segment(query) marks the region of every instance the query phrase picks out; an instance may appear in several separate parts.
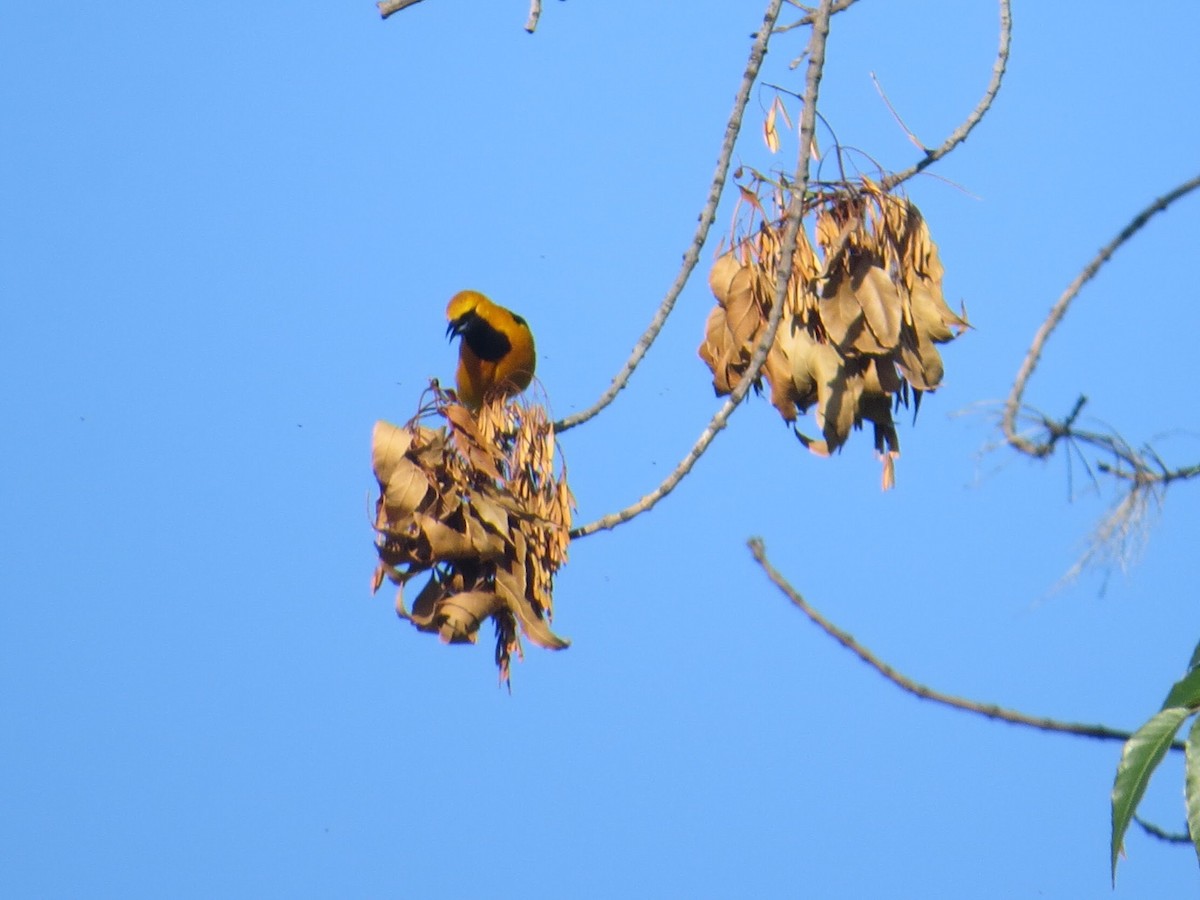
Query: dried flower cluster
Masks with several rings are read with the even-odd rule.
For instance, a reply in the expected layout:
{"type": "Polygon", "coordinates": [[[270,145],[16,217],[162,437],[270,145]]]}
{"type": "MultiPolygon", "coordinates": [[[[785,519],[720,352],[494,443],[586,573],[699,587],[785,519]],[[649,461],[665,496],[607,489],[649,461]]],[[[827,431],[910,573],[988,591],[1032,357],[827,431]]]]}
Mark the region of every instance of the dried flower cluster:
{"type": "Polygon", "coordinates": [[[376,507],[378,565],[371,586],[377,591],[386,577],[398,585],[396,611],[420,630],[437,633],[447,643],[475,642],[481,622],[491,617],[497,630],[496,659],[502,680],[509,681],[511,654],[522,654],[517,628],[542,648],[561,649],[569,643],[551,632],[553,576],[565,561],[573,502],[563,471],[555,474],[554,433],[543,407],[496,398],[475,415],[434,384],[431,403],[403,428],[382,421],[375,425],[372,442],[373,467],[381,492],[376,507]],[[407,610],[403,595],[405,583],[424,572],[431,576],[407,610]],[[445,420],[445,427],[433,429],[420,423],[435,417],[445,420]]]}
{"type": "MultiPolygon", "coordinates": [[[[910,389],[918,406],[922,392],[936,390],[943,377],[943,362],[935,344],[948,342],[968,326],[965,311],[956,315],[945,302],[941,287],[944,270],[923,217],[912,202],[886,193],[867,179],[816,195],[808,207],[815,212],[815,241],[822,254],[820,259],[801,228],[785,296],[784,316],[763,368],[773,404],[788,423],[813,406],[821,438],[809,438],[796,429],[797,436],[811,451],[824,456],[843,446],[852,430],[869,421],[874,426],[875,448],[884,460],[883,488],[894,485],[894,458],[900,454],[892,411],[908,401],[910,389]]],[[[732,249],[715,260],[709,282],[718,304],[710,314],[699,354],[713,372],[716,393],[729,394],[747,369],[754,350],[766,329],[780,264],[786,193],[778,188],[772,192],[773,211],[768,212],[753,192],[743,188],[743,200],[751,206],[749,234],[732,241],[732,249]]]]}

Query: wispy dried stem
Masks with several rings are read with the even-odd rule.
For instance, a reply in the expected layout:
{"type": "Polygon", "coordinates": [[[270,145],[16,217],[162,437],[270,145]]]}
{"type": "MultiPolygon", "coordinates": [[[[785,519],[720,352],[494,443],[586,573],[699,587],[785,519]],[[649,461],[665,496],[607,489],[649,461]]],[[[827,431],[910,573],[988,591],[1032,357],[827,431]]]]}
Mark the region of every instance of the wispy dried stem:
{"type": "Polygon", "coordinates": [[[999,90],[1006,70],[1010,49],[1012,29],[1011,0],[999,0],[1000,18],[999,48],[993,67],[991,79],[982,98],[966,120],[936,149],[928,150],[923,158],[909,168],[883,179],[884,190],[890,190],[911,178],[942,158],[964,141],[989,110],[999,90]]]}
{"type": "MultiPolygon", "coordinates": [[[[1045,731],[1058,732],[1097,739],[1127,741],[1133,733],[1103,726],[1066,722],[1044,717],[1036,717],[992,704],[966,699],[927,687],[899,672],[854,639],[852,635],[836,626],[807,602],[804,598],[770,563],[762,539],[754,538],[747,542],[752,554],[767,576],[796,607],[825,633],[885,678],[903,690],[920,698],[988,718],[1045,731]]],[[[1176,741],[1171,745],[1173,750],[1182,751],[1185,747],[1183,741],[1176,741]]]]}
{"type": "Polygon", "coordinates": [[[767,50],[773,26],[780,12],[782,0],[773,0],[768,5],[763,21],[753,43],[741,83],[725,131],[716,167],[705,204],[701,212],[694,236],[684,255],[680,270],[649,325],[637,342],[627,361],[598,400],[589,408],[555,423],[555,430],[560,433],[591,419],[611,403],[628,382],[632,374],[656,339],[699,260],[701,251],[715,217],[718,204],[724,189],[734,148],[742,127],[744,113],[767,50]]]}
{"type": "MultiPolygon", "coordinates": [[[[822,0],[820,8],[814,15],[813,31],[808,48],[809,61],[800,130],[799,155],[781,249],[781,258],[768,325],[751,358],[746,372],[685,457],[666,479],[652,492],[633,505],[573,530],[572,538],[582,537],[600,530],[610,529],[650,509],[675,488],[716,437],[758,377],[782,319],[787,286],[791,276],[799,231],[804,212],[803,198],[808,186],[810,154],[815,128],[819,86],[823,72],[832,0],[822,0]]],[[[771,7],[777,16],[780,0],[773,0],[771,7]]]]}

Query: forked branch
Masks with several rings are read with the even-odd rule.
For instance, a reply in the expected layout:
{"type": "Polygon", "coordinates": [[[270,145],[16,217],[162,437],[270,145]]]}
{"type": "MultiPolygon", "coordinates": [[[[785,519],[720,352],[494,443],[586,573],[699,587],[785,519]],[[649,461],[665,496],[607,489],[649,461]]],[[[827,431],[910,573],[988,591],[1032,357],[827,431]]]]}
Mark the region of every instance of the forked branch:
{"type": "MultiPolygon", "coordinates": [[[[809,178],[810,149],[815,131],[817,102],[824,65],[832,0],[824,0],[816,13],[808,49],[809,62],[800,131],[799,155],[780,254],[781,258],[768,325],[751,358],[746,372],[685,457],[658,487],[635,504],[573,530],[570,537],[576,538],[614,527],[650,509],[677,486],[711,444],[759,376],[782,319],[785,297],[791,274],[804,208],[803,201],[809,178]]],[[[771,7],[777,16],[779,0],[773,0],[771,7]]]]}
{"type": "MultiPolygon", "coordinates": [[[[1017,419],[1022,410],[1023,397],[1028,383],[1041,358],[1046,342],[1065,316],[1070,306],[1085,284],[1091,280],[1118,249],[1137,233],[1156,214],[1165,210],[1174,202],[1200,186],[1199,174],[1155,200],[1135,216],[1084,268],[1053,305],[1047,317],[1037,331],[1017,374],[1004,408],[1001,423],[1005,439],[1014,449],[1035,457],[1045,457],[1052,452],[1055,442],[1067,435],[1050,430],[1046,440],[1033,440],[1020,433],[1017,428],[1017,419]]],[[[1059,427],[1058,432],[1069,432],[1069,428],[1059,427]]],[[[1064,421],[1059,426],[1071,424],[1064,421]]]]}
{"type": "Polygon", "coordinates": [[[1079,428],[1076,423],[1087,397],[1080,396],[1066,416],[1058,420],[1023,403],[1026,387],[1041,358],[1047,342],[1086,283],[1092,279],[1122,245],[1147,224],[1154,215],[1167,209],[1172,203],[1200,186],[1199,174],[1160,197],[1141,211],[1089,262],[1058,299],[1036,333],[1019,369],[1000,417],[1003,440],[1016,451],[1035,458],[1048,458],[1062,441],[1078,452],[1091,472],[1093,467],[1081,447],[1101,455],[1094,465],[1094,470],[1124,483],[1125,493],[1097,525],[1089,547],[1064,577],[1069,581],[1096,560],[1107,560],[1124,568],[1138,553],[1147,533],[1147,512],[1169,484],[1200,477],[1200,464],[1177,467],[1168,466],[1153,448],[1145,445],[1135,447],[1114,431],[1098,432],[1079,428]]]}
{"type": "Polygon", "coordinates": [[[701,212],[694,236],[684,255],[680,270],[647,328],[636,344],[627,361],[598,400],[589,408],[555,423],[556,432],[560,433],[589,420],[609,405],[627,384],[632,374],[656,339],[699,260],[701,251],[715,217],[718,204],[724,190],[734,148],[742,127],[744,113],[767,50],[771,35],[782,5],[782,0],[771,0],[764,15],[763,24],[753,42],[742,80],[725,131],[716,167],[705,204],[701,212]]]}
{"type": "Polygon", "coordinates": [[[966,119],[938,148],[926,151],[925,156],[909,168],[883,179],[884,190],[889,190],[908,180],[945,156],[965,140],[990,109],[999,90],[1006,69],[1010,51],[1012,29],[1011,0],[999,0],[1000,24],[999,47],[988,86],[976,107],[966,119]]]}

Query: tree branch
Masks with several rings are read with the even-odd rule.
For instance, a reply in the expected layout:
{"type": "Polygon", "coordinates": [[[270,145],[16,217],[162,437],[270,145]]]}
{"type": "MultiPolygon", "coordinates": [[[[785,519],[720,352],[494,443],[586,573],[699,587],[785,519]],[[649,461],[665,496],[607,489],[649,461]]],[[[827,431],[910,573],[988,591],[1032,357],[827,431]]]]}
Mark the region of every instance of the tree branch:
{"type": "Polygon", "coordinates": [[[1002,426],[1005,439],[1013,448],[1028,455],[1040,458],[1050,455],[1057,439],[1052,431],[1047,441],[1034,441],[1018,433],[1016,423],[1018,415],[1022,409],[1022,399],[1028,382],[1039,362],[1047,340],[1065,316],[1072,302],[1087,282],[1091,280],[1116,251],[1145,225],[1154,215],[1167,209],[1172,203],[1200,186],[1199,174],[1154,201],[1134,217],[1115,238],[1102,248],[1061,295],[1038,330],[1017,374],[1003,411],[1002,426]]]}
{"type": "MultiPolygon", "coordinates": [[[[796,28],[813,24],[815,13],[811,13],[798,20],[787,24],[778,26],[774,29],[775,33],[781,33],[792,30],[796,28]]],[[[841,12],[853,5],[858,0],[835,0],[830,9],[831,15],[841,12]]]]}
{"type": "Polygon", "coordinates": [[[936,150],[927,150],[924,157],[909,168],[883,179],[884,190],[890,190],[919,173],[946,155],[963,142],[991,107],[1000,87],[1006,68],[1010,50],[1012,27],[1011,0],[1000,0],[1000,25],[999,48],[993,67],[991,79],[980,102],[963,123],[936,150]]]}
{"type": "Polygon", "coordinates": [[[530,8],[529,15],[524,27],[528,33],[533,33],[536,29],[540,16],[542,8],[541,0],[530,0],[530,8]]]}
{"type": "Polygon", "coordinates": [[[376,4],[383,20],[398,12],[423,0],[379,0],[376,4]]]}
{"type": "Polygon", "coordinates": [[[782,0],[771,0],[764,15],[763,26],[756,35],[725,131],[716,167],[705,204],[701,212],[694,236],[684,255],[680,270],[648,327],[637,342],[630,356],[609,387],[591,407],[555,423],[557,434],[590,420],[611,403],[628,382],[632,374],[656,339],[699,260],[700,253],[715,217],[718,204],[724,189],[734,148],[742,127],[744,113],[767,50],[773,26],[779,14],[782,0]]]}
{"type": "MultiPolygon", "coordinates": [[[[748,542],[749,549],[767,576],[793,604],[824,632],[888,680],[903,690],[920,698],[989,718],[1046,731],[1071,734],[1098,739],[1127,741],[1133,733],[1101,726],[1065,722],[1043,717],[1035,717],[992,704],[978,702],[948,694],[922,685],[897,671],[855,640],[851,635],[836,626],[810,605],[770,563],[762,539],[754,538],[748,542]]],[[[1171,749],[1182,751],[1185,747],[1183,741],[1174,741],[1171,749]]]]}
{"type": "MultiPolygon", "coordinates": [[[[689,452],[671,474],[652,492],[633,505],[573,530],[570,537],[576,538],[614,527],[648,510],[673,490],[721,431],[760,373],[781,321],[804,209],[804,201],[809,175],[810,152],[815,130],[817,101],[824,64],[832,0],[823,0],[816,14],[808,51],[809,61],[800,131],[799,156],[789,206],[772,306],[767,327],[750,360],[748,368],[731,394],[712,419],[689,452]]],[[[778,12],[779,0],[772,0],[771,8],[778,12]]]]}
{"type": "Polygon", "coordinates": [[[1024,404],[1023,395],[1044,351],[1045,345],[1086,283],[1092,279],[1122,245],[1147,224],[1154,215],[1167,209],[1172,203],[1200,186],[1199,174],[1160,197],[1141,211],[1091,260],[1057,300],[1036,333],[1019,369],[1000,416],[1003,440],[1016,451],[1035,458],[1048,458],[1064,439],[1079,452],[1091,472],[1091,466],[1078,448],[1080,444],[1110,456],[1112,461],[1097,461],[1095,470],[1127,483],[1127,493],[1099,522],[1089,546],[1063,578],[1070,581],[1092,562],[1103,557],[1125,569],[1140,548],[1146,532],[1146,513],[1152,499],[1161,501],[1161,490],[1174,481],[1184,481],[1200,476],[1200,464],[1169,468],[1149,445],[1135,448],[1114,431],[1096,432],[1078,428],[1074,425],[1087,398],[1081,395],[1068,415],[1058,420],[1024,404]],[[1019,431],[1018,420],[1024,425],[1034,427],[1019,431]]]}

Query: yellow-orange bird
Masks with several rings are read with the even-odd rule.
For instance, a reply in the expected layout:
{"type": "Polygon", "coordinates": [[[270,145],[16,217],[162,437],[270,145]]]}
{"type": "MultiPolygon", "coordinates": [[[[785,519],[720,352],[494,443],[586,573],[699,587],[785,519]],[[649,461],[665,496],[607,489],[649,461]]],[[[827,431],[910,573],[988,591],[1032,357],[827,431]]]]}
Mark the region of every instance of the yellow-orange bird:
{"type": "Polygon", "coordinates": [[[478,409],[487,397],[495,391],[501,391],[506,396],[516,395],[529,386],[536,366],[534,339],[527,323],[522,317],[503,307],[493,303],[484,294],[471,290],[464,290],[456,294],[449,302],[446,313],[448,321],[447,334],[450,339],[461,337],[456,380],[457,394],[461,402],[473,410],[478,409]]]}

